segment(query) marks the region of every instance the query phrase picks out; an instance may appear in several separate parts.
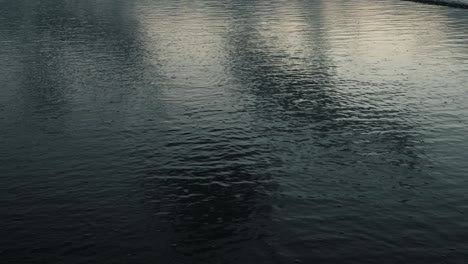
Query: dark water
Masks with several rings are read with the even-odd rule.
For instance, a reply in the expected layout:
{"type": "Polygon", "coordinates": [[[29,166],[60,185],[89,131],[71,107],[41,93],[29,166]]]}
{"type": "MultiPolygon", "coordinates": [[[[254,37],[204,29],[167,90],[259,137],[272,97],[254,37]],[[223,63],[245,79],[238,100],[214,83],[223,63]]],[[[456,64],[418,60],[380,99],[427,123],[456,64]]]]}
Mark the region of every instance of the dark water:
{"type": "Polygon", "coordinates": [[[467,263],[468,251],[468,10],[393,0],[319,0],[265,1],[227,0],[219,1],[111,0],[0,0],[0,263],[426,263],[467,263]]]}

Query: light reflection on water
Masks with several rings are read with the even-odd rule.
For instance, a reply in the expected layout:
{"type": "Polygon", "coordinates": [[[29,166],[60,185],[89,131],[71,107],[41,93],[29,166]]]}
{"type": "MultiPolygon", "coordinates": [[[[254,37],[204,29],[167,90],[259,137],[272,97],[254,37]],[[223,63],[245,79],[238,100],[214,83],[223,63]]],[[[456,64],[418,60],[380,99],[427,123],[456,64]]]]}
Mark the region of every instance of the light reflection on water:
{"type": "Polygon", "coordinates": [[[50,1],[3,1],[0,11],[0,137],[2,179],[0,201],[4,229],[0,233],[0,255],[9,262],[45,262],[190,263],[289,262],[350,263],[462,263],[466,248],[465,195],[468,145],[465,141],[468,120],[466,84],[468,80],[467,10],[398,1],[189,1],[50,1]]]}

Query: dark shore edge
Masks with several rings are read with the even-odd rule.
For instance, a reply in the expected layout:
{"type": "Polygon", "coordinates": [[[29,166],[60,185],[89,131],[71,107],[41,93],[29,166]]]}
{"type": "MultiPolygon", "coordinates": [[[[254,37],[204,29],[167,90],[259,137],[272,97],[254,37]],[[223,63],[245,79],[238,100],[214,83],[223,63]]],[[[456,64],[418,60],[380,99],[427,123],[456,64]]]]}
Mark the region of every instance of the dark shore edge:
{"type": "Polygon", "coordinates": [[[457,2],[444,1],[428,0],[404,0],[402,1],[416,2],[426,4],[436,5],[443,6],[451,7],[455,8],[468,9],[468,4],[461,3],[457,2]]]}

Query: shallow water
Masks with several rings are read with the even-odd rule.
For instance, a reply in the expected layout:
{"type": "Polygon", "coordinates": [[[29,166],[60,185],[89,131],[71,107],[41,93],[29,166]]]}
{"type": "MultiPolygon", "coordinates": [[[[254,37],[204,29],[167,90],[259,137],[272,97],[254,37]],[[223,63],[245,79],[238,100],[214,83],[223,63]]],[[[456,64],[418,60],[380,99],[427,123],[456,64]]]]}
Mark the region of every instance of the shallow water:
{"type": "Polygon", "coordinates": [[[102,0],[76,0],[12,1],[0,0],[0,220],[0,258],[2,263],[411,263],[465,263],[468,255],[468,161],[468,10],[391,0],[200,1],[102,0]]]}

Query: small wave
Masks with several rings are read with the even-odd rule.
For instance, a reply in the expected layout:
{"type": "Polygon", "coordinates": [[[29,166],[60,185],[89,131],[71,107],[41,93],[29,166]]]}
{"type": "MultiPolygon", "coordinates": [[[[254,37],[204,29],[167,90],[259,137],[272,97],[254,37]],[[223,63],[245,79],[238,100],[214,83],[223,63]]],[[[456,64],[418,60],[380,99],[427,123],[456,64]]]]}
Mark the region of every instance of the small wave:
{"type": "Polygon", "coordinates": [[[460,0],[452,0],[454,1],[448,0],[404,0],[402,1],[407,1],[423,3],[428,4],[446,6],[450,7],[459,8],[468,9],[468,1],[460,0]]]}

